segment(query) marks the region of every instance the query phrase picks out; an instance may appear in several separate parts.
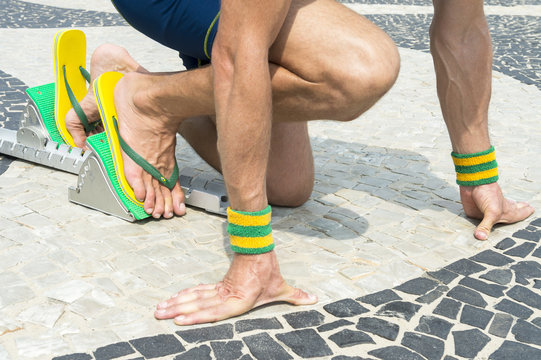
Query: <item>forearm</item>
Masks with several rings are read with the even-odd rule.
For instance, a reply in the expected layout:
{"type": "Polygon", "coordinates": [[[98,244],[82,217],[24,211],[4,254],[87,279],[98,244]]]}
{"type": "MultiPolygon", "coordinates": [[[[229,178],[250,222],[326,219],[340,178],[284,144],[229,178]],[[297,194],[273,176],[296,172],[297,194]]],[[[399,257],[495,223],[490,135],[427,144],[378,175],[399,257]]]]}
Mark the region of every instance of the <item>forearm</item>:
{"type": "Polygon", "coordinates": [[[271,87],[268,59],[268,50],[278,33],[289,8],[289,1],[259,1],[247,2],[239,0],[222,0],[219,29],[213,48],[212,61],[214,80],[214,90],[217,120],[218,146],[222,168],[231,206],[234,210],[249,211],[258,211],[267,206],[265,183],[270,141],[272,112],[271,87]]]}
{"type": "Polygon", "coordinates": [[[263,209],[267,204],[265,183],[270,141],[271,117],[271,102],[270,79],[267,59],[252,59],[260,64],[251,63],[249,67],[245,67],[243,62],[251,58],[246,58],[239,54],[232,73],[227,70],[215,68],[215,96],[217,116],[218,147],[222,169],[232,209],[247,211],[255,211],[263,209]]]}
{"type": "Polygon", "coordinates": [[[454,151],[461,154],[474,153],[486,150],[490,147],[490,142],[488,130],[488,109],[491,93],[492,52],[490,35],[483,10],[483,4],[481,0],[434,0],[435,13],[430,33],[431,37],[431,48],[437,79],[437,90],[444,119],[448,129],[454,151]]]}

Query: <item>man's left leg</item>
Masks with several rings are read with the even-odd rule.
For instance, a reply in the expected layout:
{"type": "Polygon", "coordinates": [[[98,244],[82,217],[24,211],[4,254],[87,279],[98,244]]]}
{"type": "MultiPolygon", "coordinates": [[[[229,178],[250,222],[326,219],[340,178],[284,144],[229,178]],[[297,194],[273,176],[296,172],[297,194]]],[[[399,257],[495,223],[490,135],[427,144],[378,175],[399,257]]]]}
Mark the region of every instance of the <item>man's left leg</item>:
{"type": "MultiPolygon", "coordinates": [[[[302,205],[308,199],[312,192],[314,177],[314,170],[313,157],[308,132],[307,122],[274,122],[271,131],[271,143],[267,173],[267,196],[270,204],[273,205],[293,207],[302,205]]],[[[216,126],[213,118],[205,116],[188,119],[181,124],[179,132],[205,161],[221,173],[221,166],[216,144],[217,140],[216,126]]]]}

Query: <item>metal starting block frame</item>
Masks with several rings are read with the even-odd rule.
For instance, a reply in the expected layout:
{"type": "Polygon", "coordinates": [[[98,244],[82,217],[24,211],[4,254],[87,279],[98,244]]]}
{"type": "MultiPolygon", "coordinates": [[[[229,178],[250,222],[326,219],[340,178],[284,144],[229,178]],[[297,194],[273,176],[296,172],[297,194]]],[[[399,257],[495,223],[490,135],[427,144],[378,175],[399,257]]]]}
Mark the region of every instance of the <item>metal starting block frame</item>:
{"type": "MultiPolygon", "coordinates": [[[[76,187],[69,187],[68,192],[69,201],[133,222],[135,218],[121,202],[110,181],[100,159],[91,151],[86,151],[53,141],[47,131],[38,107],[30,97],[21,121],[21,126],[17,131],[0,128],[0,153],[49,167],[78,175],[76,187]]],[[[208,178],[207,174],[199,173],[191,168],[185,168],[180,171],[179,180],[184,193],[186,205],[200,208],[212,213],[227,216],[226,210],[229,205],[228,199],[224,184],[220,179],[208,178]]]]}

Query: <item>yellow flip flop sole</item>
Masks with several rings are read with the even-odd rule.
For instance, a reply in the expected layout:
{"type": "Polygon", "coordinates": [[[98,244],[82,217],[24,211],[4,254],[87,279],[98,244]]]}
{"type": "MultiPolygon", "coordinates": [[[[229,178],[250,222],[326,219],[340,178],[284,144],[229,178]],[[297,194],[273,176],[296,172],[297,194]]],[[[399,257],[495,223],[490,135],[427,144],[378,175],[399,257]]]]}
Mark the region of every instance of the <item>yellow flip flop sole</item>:
{"type": "MultiPolygon", "coordinates": [[[[122,152],[119,140],[119,136],[115,126],[113,117],[118,119],[113,97],[115,87],[118,82],[123,76],[120,72],[106,72],[101,75],[94,81],[93,86],[95,96],[103,124],[110,150],[111,161],[114,168],[114,179],[111,179],[112,183],[116,183],[119,189],[124,195],[126,202],[122,201],[129,208],[135,207],[143,210],[143,203],[136,199],[134,192],[128,183],[125,176],[123,163],[122,152]]],[[[105,163],[108,162],[104,159],[101,160],[105,163]]]]}
{"type": "Polygon", "coordinates": [[[55,78],[55,99],[54,116],[56,125],[60,135],[66,144],[71,146],[75,146],[73,139],[66,127],[65,122],[65,118],[67,113],[72,107],[68,94],[65,79],[67,81],[78,102],[84,97],[87,91],[86,81],[81,72],[80,67],[86,68],[86,37],[83,31],[74,29],[58,31],[55,36],[53,51],[55,78]],[[66,79],[64,77],[64,70],[65,68],[66,79]]]}

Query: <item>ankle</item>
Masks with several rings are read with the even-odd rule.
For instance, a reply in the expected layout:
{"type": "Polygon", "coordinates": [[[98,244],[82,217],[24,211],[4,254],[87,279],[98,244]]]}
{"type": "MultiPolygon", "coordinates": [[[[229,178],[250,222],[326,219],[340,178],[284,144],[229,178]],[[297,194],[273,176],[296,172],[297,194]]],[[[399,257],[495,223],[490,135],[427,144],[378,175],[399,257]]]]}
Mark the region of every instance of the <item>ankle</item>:
{"type": "Polygon", "coordinates": [[[135,108],[140,113],[152,118],[155,121],[161,124],[164,129],[176,132],[182,120],[178,115],[168,110],[167,104],[171,97],[165,94],[160,84],[157,80],[155,76],[134,72],[125,75],[128,90],[131,96],[131,100],[135,108]]]}

